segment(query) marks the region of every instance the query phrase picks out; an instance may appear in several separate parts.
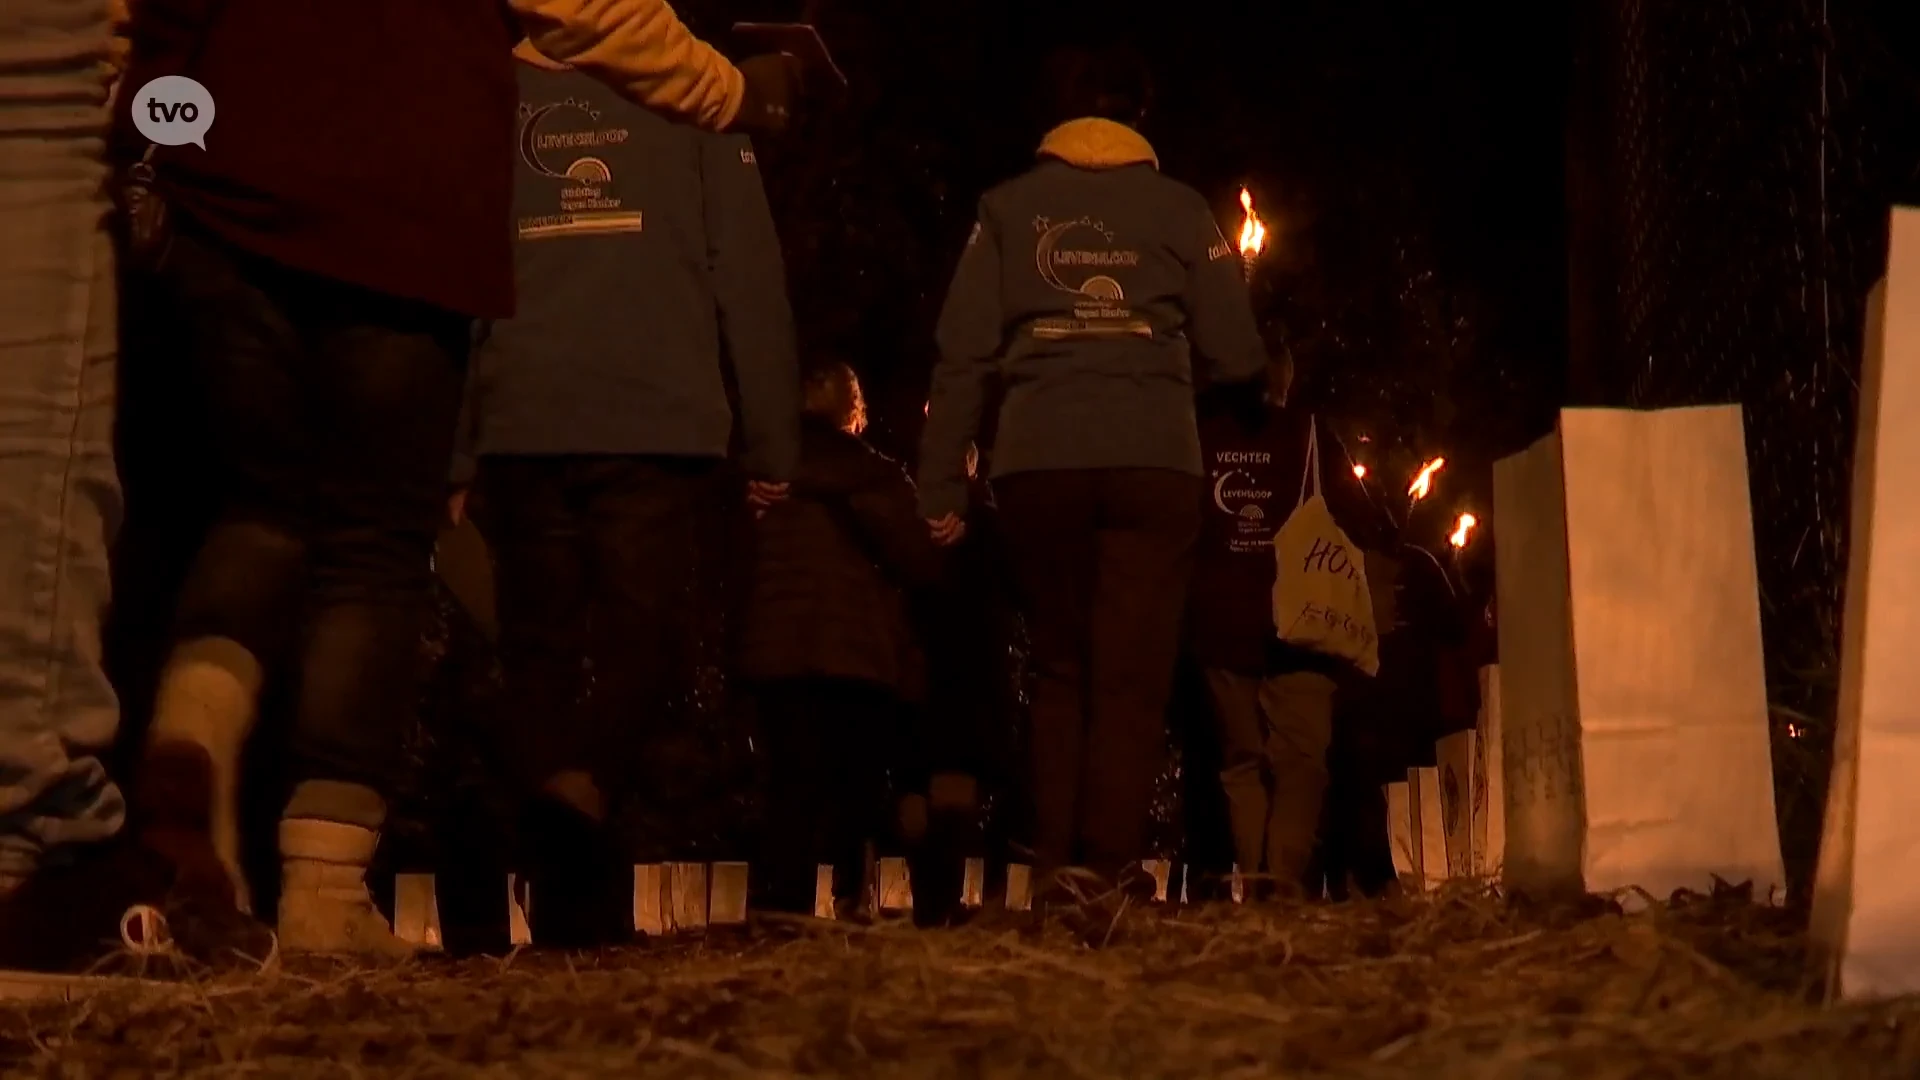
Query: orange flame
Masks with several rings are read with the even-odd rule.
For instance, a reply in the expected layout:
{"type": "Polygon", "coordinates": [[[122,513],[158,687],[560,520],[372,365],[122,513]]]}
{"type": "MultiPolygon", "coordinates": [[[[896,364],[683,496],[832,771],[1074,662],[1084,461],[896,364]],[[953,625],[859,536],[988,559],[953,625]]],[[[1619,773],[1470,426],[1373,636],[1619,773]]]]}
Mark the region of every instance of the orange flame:
{"type": "Polygon", "coordinates": [[[1457,549],[1463,549],[1469,542],[1473,531],[1478,523],[1476,517],[1470,513],[1462,513],[1457,520],[1456,527],[1449,538],[1450,544],[1457,549]]]}
{"type": "Polygon", "coordinates": [[[1427,496],[1431,491],[1434,476],[1445,466],[1445,459],[1441,457],[1430,460],[1424,464],[1408,489],[1408,494],[1416,501],[1427,496]]]}
{"type": "Polygon", "coordinates": [[[1263,251],[1266,242],[1267,228],[1253,208],[1253,199],[1249,189],[1243,187],[1240,194],[1240,202],[1243,208],[1244,217],[1238,240],[1238,248],[1242,257],[1248,259],[1256,257],[1263,251]]]}
{"type": "Polygon", "coordinates": [[[1352,468],[1353,473],[1356,478],[1364,480],[1368,473],[1367,465],[1355,463],[1352,468]]]}

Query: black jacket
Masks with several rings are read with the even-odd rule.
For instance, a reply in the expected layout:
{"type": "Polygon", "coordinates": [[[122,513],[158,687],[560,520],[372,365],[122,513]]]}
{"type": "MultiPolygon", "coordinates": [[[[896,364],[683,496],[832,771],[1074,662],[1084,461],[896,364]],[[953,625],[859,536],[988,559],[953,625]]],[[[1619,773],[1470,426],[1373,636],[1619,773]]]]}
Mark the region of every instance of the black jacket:
{"type": "MultiPolygon", "coordinates": [[[[1272,594],[1278,569],[1272,539],[1301,500],[1311,415],[1302,409],[1246,409],[1241,392],[1222,389],[1202,401],[1200,432],[1208,483],[1188,609],[1188,637],[1195,659],[1204,666],[1251,674],[1303,670],[1337,671],[1343,662],[1279,643],[1272,615],[1272,594]]],[[[1317,424],[1322,492],[1336,523],[1361,551],[1377,547],[1381,540],[1373,512],[1337,439],[1324,422],[1317,424]]]]}
{"type": "Polygon", "coordinates": [[[751,680],[816,677],[855,679],[883,685],[912,700],[920,697],[924,682],[923,664],[911,630],[907,605],[909,590],[934,584],[941,574],[941,555],[916,507],[913,485],[903,468],[856,437],[811,416],[803,421],[800,460],[789,499],[769,510],[759,522],[750,597],[741,644],[740,673],[751,680]]]}

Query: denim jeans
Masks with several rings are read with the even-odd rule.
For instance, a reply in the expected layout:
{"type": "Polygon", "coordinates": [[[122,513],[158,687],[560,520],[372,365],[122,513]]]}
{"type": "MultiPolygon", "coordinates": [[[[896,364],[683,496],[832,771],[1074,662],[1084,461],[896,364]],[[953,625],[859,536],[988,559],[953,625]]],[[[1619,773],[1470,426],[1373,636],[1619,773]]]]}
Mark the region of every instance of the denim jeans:
{"type": "Polygon", "coordinates": [[[117,356],[114,263],[106,222],[104,147],[107,89],[101,73],[110,35],[103,0],[11,0],[0,9],[0,889],[21,881],[55,848],[112,837],[124,820],[124,803],[101,763],[118,729],[119,706],[101,665],[101,625],[109,601],[108,545],[119,525],[122,504],[111,451],[117,356]]]}
{"type": "MultiPolygon", "coordinates": [[[[185,325],[187,361],[181,376],[192,380],[210,444],[219,509],[182,588],[174,631],[176,641],[216,636],[240,643],[269,669],[290,668],[294,686],[293,781],[326,780],[384,792],[399,764],[403,728],[416,711],[425,662],[423,640],[431,605],[433,547],[442,518],[468,339],[468,320],[453,313],[273,264],[229,245],[176,211],[174,238],[155,286],[185,325]]],[[[362,814],[344,807],[316,812],[326,815],[362,814]]]]}

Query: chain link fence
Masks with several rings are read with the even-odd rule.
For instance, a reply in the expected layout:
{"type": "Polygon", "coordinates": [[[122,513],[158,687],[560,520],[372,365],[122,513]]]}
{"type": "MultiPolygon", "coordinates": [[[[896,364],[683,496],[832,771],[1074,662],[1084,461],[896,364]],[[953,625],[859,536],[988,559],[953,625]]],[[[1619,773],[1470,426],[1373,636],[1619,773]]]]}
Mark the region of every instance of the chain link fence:
{"type": "Polygon", "coordinates": [[[1783,843],[1796,880],[1806,882],[1817,846],[1833,728],[1847,544],[1848,497],[1866,295],[1884,271],[1888,203],[1911,189],[1917,146],[1905,81],[1891,62],[1887,27],[1861,5],[1832,0],[1596,0],[1580,17],[1569,155],[1573,329],[1571,390],[1584,403],[1658,407],[1738,401],[1745,412],[1783,843]]]}

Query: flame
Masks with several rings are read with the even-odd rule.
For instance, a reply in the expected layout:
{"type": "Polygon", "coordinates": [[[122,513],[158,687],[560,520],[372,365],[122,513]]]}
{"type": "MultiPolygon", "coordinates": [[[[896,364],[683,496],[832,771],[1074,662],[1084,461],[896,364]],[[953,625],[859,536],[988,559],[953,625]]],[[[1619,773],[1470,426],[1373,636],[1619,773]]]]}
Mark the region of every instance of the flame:
{"type": "Polygon", "coordinates": [[[1244,217],[1238,240],[1238,248],[1242,258],[1252,258],[1258,256],[1264,248],[1266,242],[1267,228],[1253,208],[1253,199],[1249,189],[1243,187],[1240,194],[1240,200],[1244,213],[1244,217]]]}
{"type": "Polygon", "coordinates": [[[1367,465],[1355,463],[1352,468],[1353,473],[1356,478],[1364,480],[1368,473],[1367,465]]]}
{"type": "Polygon", "coordinates": [[[1445,466],[1445,458],[1439,457],[1426,462],[1422,467],[1408,489],[1408,493],[1415,502],[1425,497],[1430,493],[1434,476],[1445,466]]]}
{"type": "Polygon", "coordinates": [[[1462,513],[1457,520],[1456,526],[1449,538],[1450,544],[1457,549],[1463,549],[1469,542],[1473,531],[1478,523],[1476,517],[1470,513],[1462,513]]]}

